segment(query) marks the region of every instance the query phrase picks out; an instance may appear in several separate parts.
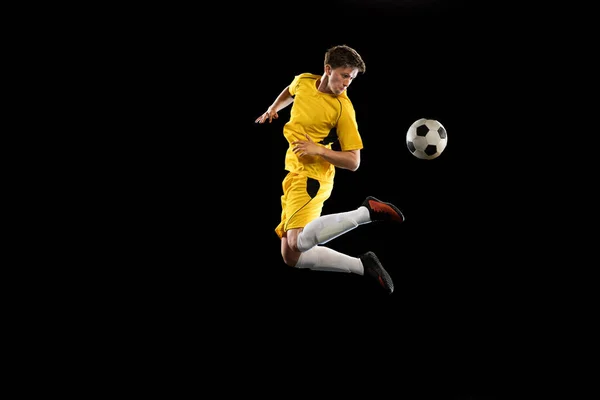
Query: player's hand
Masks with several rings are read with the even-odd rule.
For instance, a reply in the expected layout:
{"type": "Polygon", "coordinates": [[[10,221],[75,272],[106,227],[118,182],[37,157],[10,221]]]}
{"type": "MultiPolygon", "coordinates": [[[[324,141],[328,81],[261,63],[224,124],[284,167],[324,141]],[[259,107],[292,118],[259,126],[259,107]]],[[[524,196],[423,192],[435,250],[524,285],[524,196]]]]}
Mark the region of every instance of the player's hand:
{"type": "Polygon", "coordinates": [[[275,110],[268,109],[268,110],[256,119],[255,123],[263,124],[268,118],[268,122],[271,123],[273,119],[278,119],[278,114],[275,110]]]}
{"type": "Polygon", "coordinates": [[[293,147],[292,149],[295,154],[300,157],[307,155],[312,156],[320,154],[322,147],[314,143],[314,141],[310,138],[308,134],[305,134],[306,140],[296,140],[292,142],[293,147]]]}

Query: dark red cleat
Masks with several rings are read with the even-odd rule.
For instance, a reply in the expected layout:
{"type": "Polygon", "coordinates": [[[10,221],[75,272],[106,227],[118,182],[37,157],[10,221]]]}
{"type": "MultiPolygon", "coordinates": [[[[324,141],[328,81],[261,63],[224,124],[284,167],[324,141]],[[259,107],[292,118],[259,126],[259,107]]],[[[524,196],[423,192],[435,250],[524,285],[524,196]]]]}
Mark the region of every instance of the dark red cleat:
{"type": "Polygon", "coordinates": [[[364,275],[372,278],[376,280],[382,288],[383,287],[390,294],[393,292],[394,288],[393,282],[390,276],[387,272],[383,267],[377,257],[373,252],[369,251],[359,257],[363,265],[364,269],[364,275]]]}
{"type": "Polygon", "coordinates": [[[379,221],[390,221],[400,223],[404,222],[404,216],[400,210],[395,206],[391,203],[383,202],[369,195],[364,201],[362,205],[366,207],[369,211],[370,217],[372,222],[379,221]]]}

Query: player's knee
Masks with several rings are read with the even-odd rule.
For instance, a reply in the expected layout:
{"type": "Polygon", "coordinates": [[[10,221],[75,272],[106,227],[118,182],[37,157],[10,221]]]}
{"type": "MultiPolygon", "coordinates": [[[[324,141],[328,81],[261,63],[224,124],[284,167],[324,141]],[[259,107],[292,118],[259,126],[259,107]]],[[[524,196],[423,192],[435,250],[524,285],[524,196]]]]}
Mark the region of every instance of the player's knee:
{"type": "Polygon", "coordinates": [[[296,266],[298,261],[298,257],[296,257],[288,255],[282,255],[284,263],[289,266],[291,267],[295,267],[296,266]]]}
{"type": "Polygon", "coordinates": [[[297,263],[300,256],[300,251],[298,250],[296,236],[292,236],[284,237],[282,241],[281,253],[283,260],[288,266],[295,267],[297,263]]]}
{"type": "Polygon", "coordinates": [[[295,267],[297,264],[300,256],[300,252],[297,252],[290,249],[286,250],[288,251],[282,251],[282,257],[285,264],[291,267],[295,267]]]}
{"type": "Polygon", "coordinates": [[[285,239],[285,246],[283,246],[282,251],[283,252],[287,252],[285,251],[290,250],[297,253],[302,252],[299,248],[299,236],[296,232],[290,233],[292,232],[289,232],[285,239]]]}

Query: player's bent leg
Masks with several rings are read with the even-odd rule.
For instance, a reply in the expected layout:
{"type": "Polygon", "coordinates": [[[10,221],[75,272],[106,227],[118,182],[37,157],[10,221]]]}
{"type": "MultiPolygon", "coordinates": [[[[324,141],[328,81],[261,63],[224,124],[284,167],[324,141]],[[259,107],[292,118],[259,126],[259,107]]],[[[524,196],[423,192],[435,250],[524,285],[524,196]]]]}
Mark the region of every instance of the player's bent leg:
{"type": "Polygon", "coordinates": [[[369,195],[358,209],[351,211],[321,216],[308,223],[302,231],[298,233],[296,243],[296,249],[301,252],[306,251],[319,244],[324,244],[341,235],[350,231],[363,224],[379,221],[388,221],[400,223],[405,219],[403,213],[394,205],[388,202],[381,201],[369,195]]]}
{"type": "Polygon", "coordinates": [[[375,279],[379,285],[391,294],[394,289],[392,278],[383,267],[376,255],[372,252],[368,252],[358,257],[352,257],[324,246],[316,246],[306,251],[302,252],[294,250],[289,243],[294,242],[301,229],[293,229],[285,233],[281,239],[281,252],[285,263],[289,266],[303,269],[304,268],[312,270],[353,273],[366,276],[375,279]]]}
{"type": "Polygon", "coordinates": [[[312,270],[321,271],[344,272],[362,275],[375,280],[389,295],[394,291],[394,285],[391,277],[381,264],[376,255],[372,252],[368,252],[358,257],[352,257],[324,246],[317,246],[307,251],[301,253],[296,266],[298,268],[307,268],[312,270]]]}

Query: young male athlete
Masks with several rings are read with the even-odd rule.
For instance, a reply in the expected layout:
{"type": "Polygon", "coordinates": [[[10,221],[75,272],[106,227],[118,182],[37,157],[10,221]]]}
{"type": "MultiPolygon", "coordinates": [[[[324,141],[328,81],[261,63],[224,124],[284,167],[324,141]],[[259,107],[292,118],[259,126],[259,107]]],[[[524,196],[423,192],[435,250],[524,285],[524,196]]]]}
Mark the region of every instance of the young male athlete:
{"type": "Polygon", "coordinates": [[[332,192],[336,167],[356,171],[360,164],[360,151],[363,147],[352,102],[347,95],[347,89],[359,73],[365,73],[366,65],[357,51],[346,45],[339,45],[326,50],[323,75],[305,73],[295,76],[290,85],[285,87],[265,113],[254,121],[259,124],[279,118],[278,111],[292,104],[289,121],[283,126],[283,133],[289,144],[285,157],[285,168],[288,172],[282,183],[283,193],[281,200],[282,209],[281,220],[275,230],[281,241],[281,253],[285,264],[294,267],[322,271],[334,271],[352,273],[373,278],[390,294],[394,291],[393,281],[374,253],[370,251],[357,257],[349,256],[322,245],[360,225],[378,221],[404,222],[404,216],[395,205],[368,196],[356,210],[334,214],[321,215],[324,203],[330,196],[332,192]],[[331,147],[337,141],[339,152],[331,147]]]}

